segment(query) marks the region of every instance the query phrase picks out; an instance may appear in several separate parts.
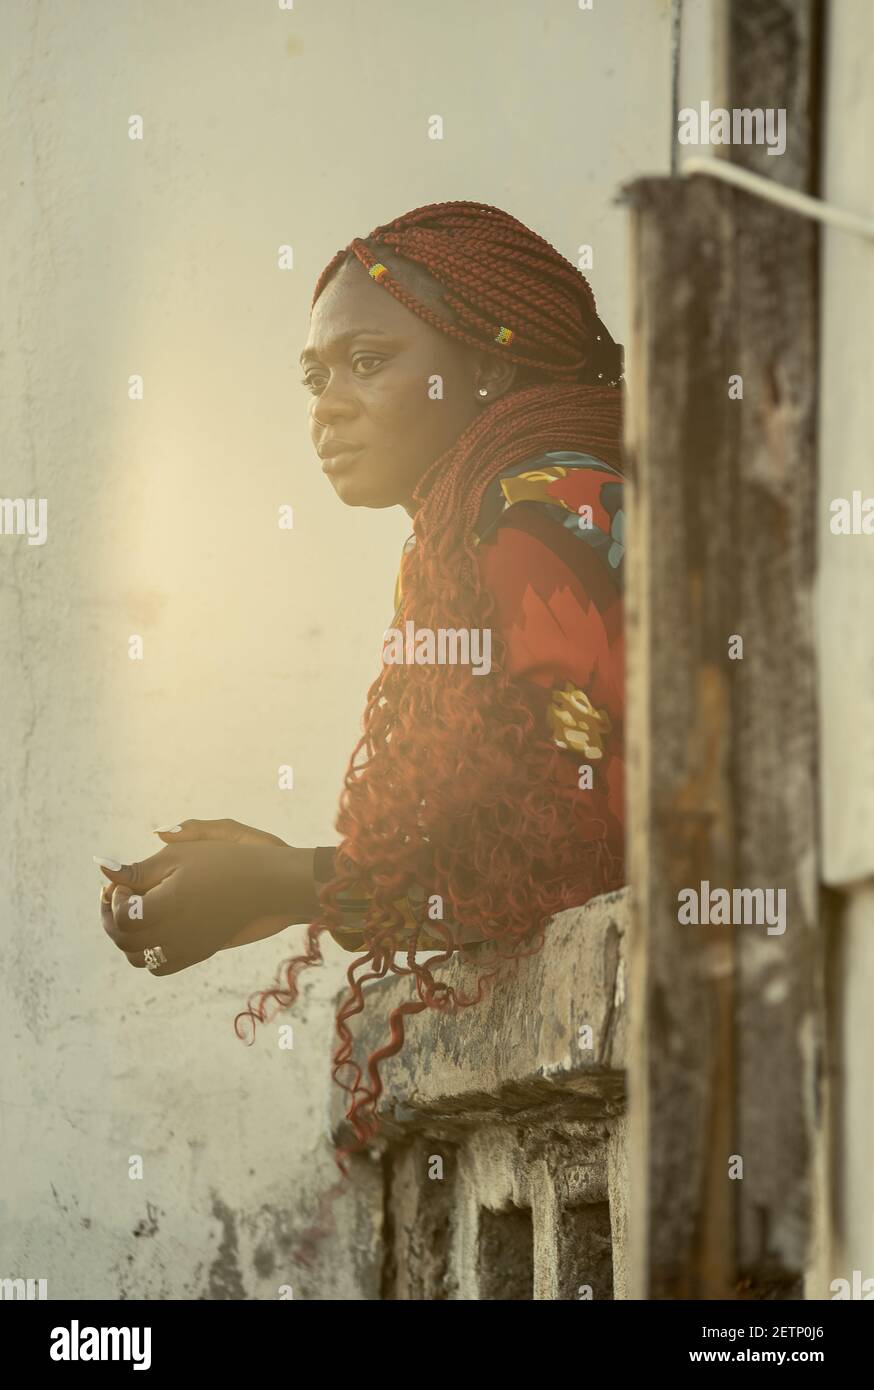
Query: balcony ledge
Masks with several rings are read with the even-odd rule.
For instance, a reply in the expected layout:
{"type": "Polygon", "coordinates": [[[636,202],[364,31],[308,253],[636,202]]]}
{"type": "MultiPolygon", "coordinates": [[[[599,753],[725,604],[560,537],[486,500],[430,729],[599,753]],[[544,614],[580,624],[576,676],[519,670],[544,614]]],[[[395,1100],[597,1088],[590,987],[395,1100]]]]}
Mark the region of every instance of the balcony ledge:
{"type": "MultiPolygon", "coordinates": [[[[453,1135],[496,1120],[524,1121],[535,1110],[539,1120],[596,1119],[620,1113],[624,1109],[627,1035],[627,949],[630,891],[626,888],[555,916],[547,931],[544,949],[491,988],[481,1003],[448,1015],[432,1009],[406,1019],[406,1040],[401,1053],[382,1064],[384,1091],[380,1101],[381,1140],[389,1141],[421,1129],[453,1135]],[[581,1045],[590,1040],[581,1030],[591,1028],[591,1047],[581,1045]]],[[[410,978],[390,977],[365,989],[366,1007],[357,1020],[356,1056],[363,1059],[386,1043],[390,1010],[414,996],[410,978]]],[[[454,959],[439,969],[439,977],[466,993],[474,987],[477,967],[454,959]]],[[[350,1136],[344,1119],[345,1095],[334,1087],[332,1126],[335,1139],[345,1142],[350,1136]]]]}

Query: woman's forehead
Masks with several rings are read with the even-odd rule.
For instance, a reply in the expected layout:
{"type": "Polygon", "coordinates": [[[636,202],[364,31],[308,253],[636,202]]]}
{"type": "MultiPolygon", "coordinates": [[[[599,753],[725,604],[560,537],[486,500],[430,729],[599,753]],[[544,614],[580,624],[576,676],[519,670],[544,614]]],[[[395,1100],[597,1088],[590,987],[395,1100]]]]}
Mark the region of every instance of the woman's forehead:
{"type": "MultiPolygon", "coordinates": [[[[455,321],[455,315],[444,302],[442,285],[424,267],[401,256],[386,248],[373,247],[373,253],[376,257],[376,263],[386,266],[393,280],[406,289],[418,301],[449,321],[455,321]]],[[[330,286],[338,284],[345,294],[350,286],[364,294],[373,289],[384,300],[404,308],[384,286],[376,285],[370,273],[354,255],[350,255],[334,274],[323,292],[322,298],[330,286]]]]}
{"type": "Polygon", "coordinates": [[[405,320],[416,317],[390,294],[379,287],[361,264],[356,259],[342,265],[330,279],[313,307],[312,321],[347,319],[353,317],[380,327],[403,325],[405,320]]]}
{"type": "MultiPolygon", "coordinates": [[[[328,282],[312,309],[307,348],[325,351],[356,333],[365,334],[370,332],[407,339],[432,336],[438,332],[384,288],[377,284],[358,260],[354,258],[341,266],[328,282]]],[[[449,320],[452,316],[444,307],[444,316],[449,320]]],[[[410,292],[420,297],[412,287],[410,292]]]]}

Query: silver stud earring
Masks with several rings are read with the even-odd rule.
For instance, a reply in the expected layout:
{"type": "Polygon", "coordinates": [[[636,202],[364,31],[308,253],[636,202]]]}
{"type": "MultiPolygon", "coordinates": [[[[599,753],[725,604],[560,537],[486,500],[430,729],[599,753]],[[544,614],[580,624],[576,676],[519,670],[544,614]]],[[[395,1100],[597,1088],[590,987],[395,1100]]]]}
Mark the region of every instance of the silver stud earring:
{"type": "Polygon", "coordinates": [[[488,394],[488,388],[478,388],[478,394],[482,397],[486,397],[488,394]]]}

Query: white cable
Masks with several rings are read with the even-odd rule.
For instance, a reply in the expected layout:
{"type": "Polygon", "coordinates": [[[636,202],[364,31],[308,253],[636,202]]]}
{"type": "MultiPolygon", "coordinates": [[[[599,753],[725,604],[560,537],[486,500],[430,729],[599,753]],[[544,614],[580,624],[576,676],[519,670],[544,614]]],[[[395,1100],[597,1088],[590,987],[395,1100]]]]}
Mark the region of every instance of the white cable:
{"type": "Polygon", "coordinates": [[[684,175],[701,174],[709,175],[733,184],[752,194],[771,201],[801,215],[810,217],[846,232],[874,240],[874,222],[836,207],[820,199],[787,188],[719,157],[707,158],[694,157],[683,161],[680,172],[684,175]]]}

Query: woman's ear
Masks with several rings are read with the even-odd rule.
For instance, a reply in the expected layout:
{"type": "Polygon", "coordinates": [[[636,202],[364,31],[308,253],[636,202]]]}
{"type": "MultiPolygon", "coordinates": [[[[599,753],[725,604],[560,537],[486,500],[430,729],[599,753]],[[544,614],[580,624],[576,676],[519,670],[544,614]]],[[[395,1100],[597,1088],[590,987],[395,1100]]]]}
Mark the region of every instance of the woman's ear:
{"type": "Polygon", "coordinates": [[[474,359],[473,382],[474,390],[477,402],[482,405],[488,405],[508,392],[513,385],[516,375],[516,367],[514,363],[501,360],[489,354],[477,352],[474,359]]]}

